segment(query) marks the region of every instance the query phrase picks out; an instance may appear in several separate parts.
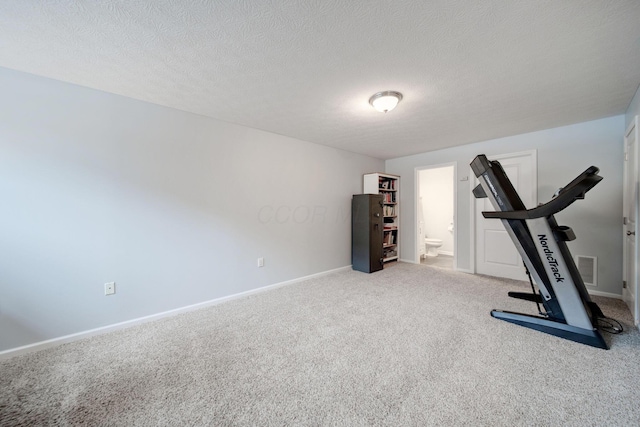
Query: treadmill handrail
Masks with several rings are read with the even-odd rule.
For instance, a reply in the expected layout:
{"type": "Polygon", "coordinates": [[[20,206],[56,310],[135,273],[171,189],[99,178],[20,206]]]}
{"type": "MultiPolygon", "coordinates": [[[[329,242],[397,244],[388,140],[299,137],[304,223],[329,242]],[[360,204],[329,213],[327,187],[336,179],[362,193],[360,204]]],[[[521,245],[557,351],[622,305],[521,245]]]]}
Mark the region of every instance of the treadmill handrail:
{"type": "Polygon", "coordinates": [[[599,170],[596,166],[591,166],[567,185],[561,189],[556,197],[546,203],[531,209],[514,211],[494,211],[482,212],[483,216],[487,218],[509,219],[520,220],[548,217],[564,209],[578,199],[583,199],[586,193],[601,181],[602,177],[597,174],[599,170]]]}

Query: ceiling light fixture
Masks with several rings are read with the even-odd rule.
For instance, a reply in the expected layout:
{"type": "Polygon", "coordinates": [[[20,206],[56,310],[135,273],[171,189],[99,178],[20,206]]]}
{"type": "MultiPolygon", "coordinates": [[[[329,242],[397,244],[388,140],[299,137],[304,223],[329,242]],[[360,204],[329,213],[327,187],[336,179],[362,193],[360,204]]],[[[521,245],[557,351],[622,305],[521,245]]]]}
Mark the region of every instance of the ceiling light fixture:
{"type": "Polygon", "coordinates": [[[385,113],[394,109],[398,105],[399,101],[403,99],[403,95],[396,91],[383,91],[375,94],[369,99],[369,103],[377,110],[385,113]]]}

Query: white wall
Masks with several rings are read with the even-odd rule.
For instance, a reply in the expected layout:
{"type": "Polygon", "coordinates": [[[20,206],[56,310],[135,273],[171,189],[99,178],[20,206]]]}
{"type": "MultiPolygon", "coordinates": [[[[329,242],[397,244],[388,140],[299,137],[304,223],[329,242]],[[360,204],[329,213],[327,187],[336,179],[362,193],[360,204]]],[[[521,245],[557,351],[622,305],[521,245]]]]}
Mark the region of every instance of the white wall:
{"type": "Polygon", "coordinates": [[[0,68],[0,199],[2,203],[0,226],[0,351],[133,319],[317,273],[350,265],[350,195],[362,192],[362,173],[383,171],[383,161],[211,119],[110,94],[0,68]],[[102,284],[115,280],[117,293],[105,298],[102,284]],[[265,268],[256,268],[257,257],[265,257],[265,268]]]}
{"type": "Polygon", "coordinates": [[[598,287],[593,290],[617,295],[621,294],[622,278],[622,239],[620,227],[622,215],[622,178],[624,115],[599,120],[455,147],[386,161],[386,172],[401,175],[401,222],[406,225],[401,229],[401,250],[404,259],[415,259],[416,244],[414,171],[416,167],[448,163],[457,161],[457,242],[456,246],[457,266],[462,270],[472,269],[471,250],[471,196],[472,173],[467,165],[479,154],[491,155],[518,152],[536,149],[538,158],[538,193],[539,203],[549,201],[556,190],[569,182],[591,165],[598,166],[604,179],[584,199],[573,204],[556,216],[560,224],[572,227],[578,239],[568,244],[573,255],[598,256],[598,287]]]}
{"type": "Polygon", "coordinates": [[[454,250],[453,241],[453,233],[448,230],[450,223],[453,222],[454,208],[454,186],[453,177],[454,169],[453,166],[421,170],[419,176],[420,195],[422,199],[425,222],[424,230],[426,235],[431,238],[441,239],[444,243],[438,250],[452,255],[454,250]]]}

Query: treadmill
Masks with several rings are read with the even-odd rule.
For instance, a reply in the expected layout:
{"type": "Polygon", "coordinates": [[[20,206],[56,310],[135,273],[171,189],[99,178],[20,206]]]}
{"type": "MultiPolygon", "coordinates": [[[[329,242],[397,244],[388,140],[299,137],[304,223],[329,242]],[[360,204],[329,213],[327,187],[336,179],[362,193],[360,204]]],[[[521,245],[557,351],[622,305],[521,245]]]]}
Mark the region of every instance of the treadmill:
{"type": "Polygon", "coordinates": [[[558,225],[553,215],[567,207],[575,201],[584,198],[586,193],[602,180],[597,167],[591,166],[567,185],[559,190],[551,201],[527,210],[498,160],[490,162],[485,155],[478,155],[471,163],[471,168],[481,183],[472,190],[476,198],[488,197],[496,211],[482,213],[485,218],[497,218],[501,220],[524,262],[532,287],[532,293],[508,292],[510,297],[532,301],[538,304],[539,316],[500,310],[491,310],[491,316],[505,321],[598,348],[609,349],[598,328],[598,320],[606,318],[596,303],[591,300],[566,243],[576,238],[570,227],[558,225]]]}

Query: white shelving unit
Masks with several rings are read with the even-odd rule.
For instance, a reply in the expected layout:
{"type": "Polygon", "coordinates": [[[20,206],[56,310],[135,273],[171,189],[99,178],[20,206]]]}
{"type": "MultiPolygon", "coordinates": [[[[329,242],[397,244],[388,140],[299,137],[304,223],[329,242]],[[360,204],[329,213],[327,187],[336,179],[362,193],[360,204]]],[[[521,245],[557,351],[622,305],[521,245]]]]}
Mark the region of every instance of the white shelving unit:
{"type": "Polygon", "coordinates": [[[400,176],[381,173],[364,174],[363,183],[363,193],[368,194],[383,194],[383,209],[384,221],[383,234],[383,262],[395,261],[399,259],[399,218],[400,214],[399,209],[399,198],[400,176]]]}

